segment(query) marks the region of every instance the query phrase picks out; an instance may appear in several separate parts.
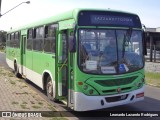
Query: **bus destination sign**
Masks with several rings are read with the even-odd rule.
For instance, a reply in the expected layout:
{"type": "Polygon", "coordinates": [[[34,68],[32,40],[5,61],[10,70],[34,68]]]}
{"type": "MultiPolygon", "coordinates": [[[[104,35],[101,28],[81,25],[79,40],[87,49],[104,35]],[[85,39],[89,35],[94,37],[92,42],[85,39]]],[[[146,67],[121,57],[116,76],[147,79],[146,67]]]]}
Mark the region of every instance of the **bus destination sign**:
{"type": "Polygon", "coordinates": [[[103,24],[106,25],[123,25],[121,26],[125,25],[124,26],[128,25],[129,26],[133,26],[134,25],[133,20],[131,17],[125,17],[119,16],[105,15],[91,15],[91,22],[92,24],[103,25],[103,24]]]}
{"type": "Polygon", "coordinates": [[[105,11],[81,11],[78,16],[78,25],[81,26],[100,26],[117,27],[129,27],[140,28],[142,27],[141,24],[139,17],[137,15],[133,14],[119,12],[105,11]]]}

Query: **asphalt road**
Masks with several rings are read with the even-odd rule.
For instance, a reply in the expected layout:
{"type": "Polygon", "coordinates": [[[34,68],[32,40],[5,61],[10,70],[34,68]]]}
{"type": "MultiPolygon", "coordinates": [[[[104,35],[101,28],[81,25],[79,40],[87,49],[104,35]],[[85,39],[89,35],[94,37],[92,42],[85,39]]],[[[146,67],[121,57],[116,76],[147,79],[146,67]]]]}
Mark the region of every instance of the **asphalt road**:
{"type": "MultiPolygon", "coordinates": [[[[109,111],[119,111],[121,112],[126,111],[130,111],[141,112],[145,111],[149,112],[149,113],[154,111],[154,112],[159,114],[159,117],[153,118],[156,119],[160,119],[160,88],[158,88],[146,85],[145,88],[145,97],[144,101],[142,101],[131,104],[119,106],[105,109],[102,109],[100,113],[99,110],[92,112],[70,112],[72,116],[73,114],[74,118],[86,120],[91,119],[89,120],[97,119],[95,120],[100,119],[100,120],[102,119],[106,120],[106,118],[109,119],[123,119],[121,120],[128,119],[135,119],[135,117],[129,117],[124,118],[120,117],[108,117],[110,118],[105,117],[105,114],[109,111]],[[99,117],[102,115],[104,117],[99,117]],[[85,116],[89,116],[89,117],[85,117],[85,116]],[[95,117],[90,117],[92,116],[94,116],[95,117]]],[[[45,99],[47,100],[47,98],[41,90],[33,84],[29,82],[27,83],[39,94],[45,99]]],[[[6,63],[5,58],[5,54],[1,53],[0,54],[0,65],[6,67],[4,68],[9,69],[8,65],[6,63]]],[[[60,107],[59,111],[67,111],[70,109],[68,109],[61,103],[57,103],[59,104],[51,103],[58,107],[59,105],[60,107]]],[[[150,117],[136,117],[136,119],[146,119],[150,120],[152,118],[150,117]]],[[[71,118],[72,120],[73,118],[73,117],[71,118]]]]}
{"type": "Polygon", "coordinates": [[[7,64],[6,61],[6,60],[5,56],[6,58],[5,54],[0,52],[0,65],[5,67],[6,69],[10,69],[7,64]]]}

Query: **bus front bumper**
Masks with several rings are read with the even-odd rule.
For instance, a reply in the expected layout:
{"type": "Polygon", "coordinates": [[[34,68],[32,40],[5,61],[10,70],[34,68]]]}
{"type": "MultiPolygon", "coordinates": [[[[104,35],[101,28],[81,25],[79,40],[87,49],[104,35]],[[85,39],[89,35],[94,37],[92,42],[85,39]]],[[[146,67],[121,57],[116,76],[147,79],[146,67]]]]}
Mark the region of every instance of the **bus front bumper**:
{"type": "Polygon", "coordinates": [[[77,111],[84,111],[100,109],[116,106],[132,103],[143,100],[144,98],[144,85],[143,87],[137,90],[136,90],[126,93],[119,94],[106,96],[88,96],[84,94],[79,92],[75,92],[74,95],[75,99],[74,100],[74,110],[77,111]]]}

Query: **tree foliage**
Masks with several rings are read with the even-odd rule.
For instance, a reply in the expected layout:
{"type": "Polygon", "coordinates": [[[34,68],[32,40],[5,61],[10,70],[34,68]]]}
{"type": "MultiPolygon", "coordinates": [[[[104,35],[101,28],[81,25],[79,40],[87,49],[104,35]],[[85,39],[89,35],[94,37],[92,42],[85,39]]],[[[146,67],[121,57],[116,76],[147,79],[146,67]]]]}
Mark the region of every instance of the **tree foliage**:
{"type": "Polygon", "coordinates": [[[0,31],[0,44],[3,45],[5,44],[6,40],[6,33],[8,32],[4,31],[0,31]]]}

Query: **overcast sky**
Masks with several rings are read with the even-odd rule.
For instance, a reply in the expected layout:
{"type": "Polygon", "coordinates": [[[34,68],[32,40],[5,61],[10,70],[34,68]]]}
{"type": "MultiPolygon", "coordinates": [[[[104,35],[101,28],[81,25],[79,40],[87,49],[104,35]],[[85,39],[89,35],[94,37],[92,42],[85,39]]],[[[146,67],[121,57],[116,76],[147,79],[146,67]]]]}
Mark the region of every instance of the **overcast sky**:
{"type": "MultiPolygon", "coordinates": [[[[18,7],[0,18],[0,30],[9,30],[11,27],[14,28],[18,27],[37,20],[44,18],[73,9],[74,8],[98,8],[118,10],[126,11],[138,14],[140,18],[142,23],[147,27],[155,28],[156,27],[160,27],[160,0],[30,0],[31,4],[23,4],[18,7]]],[[[24,0],[2,0],[1,14],[3,14],[9,10],[22,2],[27,2],[24,0]]]]}

